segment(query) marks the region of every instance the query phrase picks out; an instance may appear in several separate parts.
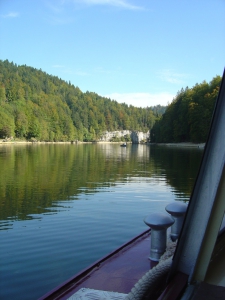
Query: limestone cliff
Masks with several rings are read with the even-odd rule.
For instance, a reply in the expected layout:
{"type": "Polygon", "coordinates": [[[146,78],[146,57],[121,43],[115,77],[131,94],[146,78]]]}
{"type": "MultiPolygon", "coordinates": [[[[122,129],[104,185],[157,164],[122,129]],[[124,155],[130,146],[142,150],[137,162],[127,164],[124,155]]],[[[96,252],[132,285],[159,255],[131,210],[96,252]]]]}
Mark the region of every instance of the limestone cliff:
{"type": "Polygon", "coordinates": [[[100,138],[99,141],[102,141],[109,142],[116,138],[121,139],[123,136],[124,138],[129,137],[132,142],[133,143],[137,144],[148,140],[150,135],[149,131],[146,133],[138,131],[123,130],[121,131],[105,131],[100,138]]]}

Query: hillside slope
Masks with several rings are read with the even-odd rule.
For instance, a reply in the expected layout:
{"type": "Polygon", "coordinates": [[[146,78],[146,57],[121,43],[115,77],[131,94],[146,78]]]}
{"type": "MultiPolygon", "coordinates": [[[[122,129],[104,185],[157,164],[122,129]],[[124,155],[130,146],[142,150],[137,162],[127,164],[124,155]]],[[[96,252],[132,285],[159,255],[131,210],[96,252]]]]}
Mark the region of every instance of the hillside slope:
{"type": "Polygon", "coordinates": [[[51,76],[40,70],[25,65],[21,66],[5,61],[0,61],[0,138],[11,136],[22,139],[34,139],[42,141],[66,141],[75,140],[86,141],[97,140],[103,131],[124,130],[139,130],[145,132],[151,129],[160,112],[166,108],[159,106],[152,108],[139,108],[124,104],[120,104],[115,101],[100,96],[92,92],[83,93],[79,88],[55,76],[51,76]]]}
{"type": "Polygon", "coordinates": [[[170,105],[168,106],[166,111],[160,119],[156,121],[151,131],[151,141],[160,143],[185,142],[190,142],[199,143],[206,142],[215,103],[221,82],[221,76],[217,76],[209,83],[204,81],[200,84],[196,84],[193,88],[182,89],[177,95],[170,105]]]}

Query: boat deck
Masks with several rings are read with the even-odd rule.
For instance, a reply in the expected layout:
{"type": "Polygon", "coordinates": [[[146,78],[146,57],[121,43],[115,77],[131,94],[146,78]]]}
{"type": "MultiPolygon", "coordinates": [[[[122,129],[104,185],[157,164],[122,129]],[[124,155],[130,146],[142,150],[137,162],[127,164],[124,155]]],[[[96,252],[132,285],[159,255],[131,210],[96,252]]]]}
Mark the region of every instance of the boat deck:
{"type": "Polygon", "coordinates": [[[69,280],[60,287],[45,295],[40,299],[67,299],[76,292],[82,288],[86,288],[98,290],[102,290],[103,286],[105,291],[128,294],[137,281],[148,271],[158,263],[149,260],[150,244],[150,231],[148,230],[126,244],[97,262],[87,269],[81,272],[69,280]]]}
{"type": "MultiPolygon", "coordinates": [[[[150,230],[147,230],[119,248],[76,275],[63,284],[42,297],[38,300],[55,300],[59,299],[61,300],[94,299],[123,300],[133,287],[144,274],[154,267],[158,263],[149,260],[150,247],[151,239],[150,230]]],[[[222,298],[225,292],[224,283],[224,256],[225,250],[224,243],[225,233],[220,237],[219,249],[211,263],[206,281],[198,285],[192,287],[192,296],[186,299],[211,299],[217,299],[221,294],[222,298]],[[219,267],[222,272],[217,272],[219,267]]],[[[186,285],[189,276],[179,271],[166,288],[159,298],[161,300],[166,296],[168,300],[180,299],[186,285]]]]}

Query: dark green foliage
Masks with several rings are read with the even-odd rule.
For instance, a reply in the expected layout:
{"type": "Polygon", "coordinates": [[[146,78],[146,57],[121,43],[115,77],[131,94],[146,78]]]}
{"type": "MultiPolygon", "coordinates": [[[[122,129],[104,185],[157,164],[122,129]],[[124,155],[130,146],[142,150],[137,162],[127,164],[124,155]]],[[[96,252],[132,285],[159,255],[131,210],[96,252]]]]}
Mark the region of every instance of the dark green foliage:
{"type": "Polygon", "coordinates": [[[11,136],[11,131],[10,127],[6,126],[3,126],[0,130],[0,138],[4,138],[3,139],[11,136]]]}
{"type": "Polygon", "coordinates": [[[189,89],[190,88],[183,89],[179,92],[173,101],[167,108],[163,116],[156,121],[151,131],[151,142],[160,142],[164,143],[171,142],[192,142],[197,143],[206,142],[207,136],[209,131],[213,110],[218,93],[221,80],[221,76],[216,76],[209,84],[204,81],[202,84],[196,84],[193,88],[189,89]]]}
{"type": "Polygon", "coordinates": [[[156,105],[158,106],[150,107],[155,114],[160,115],[164,114],[166,110],[167,106],[166,106],[156,105]]]}
{"type": "Polygon", "coordinates": [[[102,132],[106,130],[110,131],[115,130],[138,130],[146,132],[151,129],[156,119],[160,116],[163,111],[164,107],[159,106],[155,107],[139,108],[119,103],[113,100],[102,97],[92,92],[83,93],[79,88],[56,77],[49,75],[44,72],[25,65],[21,66],[5,61],[0,61],[0,132],[2,132],[2,136],[7,134],[18,138],[33,139],[43,141],[67,141],[74,140],[87,141],[98,140],[102,132]]]}

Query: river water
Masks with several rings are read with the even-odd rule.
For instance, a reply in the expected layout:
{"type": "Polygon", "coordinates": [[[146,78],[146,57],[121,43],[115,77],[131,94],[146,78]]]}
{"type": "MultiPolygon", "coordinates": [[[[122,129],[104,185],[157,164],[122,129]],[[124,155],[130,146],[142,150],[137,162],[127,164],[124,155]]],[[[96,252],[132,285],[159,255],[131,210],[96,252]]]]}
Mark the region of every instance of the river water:
{"type": "Polygon", "coordinates": [[[125,149],[116,144],[35,144],[15,145],[0,145],[0,237],[1,241],[0,252],[0,299],[9,299],[28,300],[36,299],[66,280],[81,270],[127,241],[147,228],[143,221],[144,217],[153,212],[163,212],[167,204],[173,201],[188,201],[199,167],[203,150],[198,148],[139,145],[129,145],[125,149]]]}

